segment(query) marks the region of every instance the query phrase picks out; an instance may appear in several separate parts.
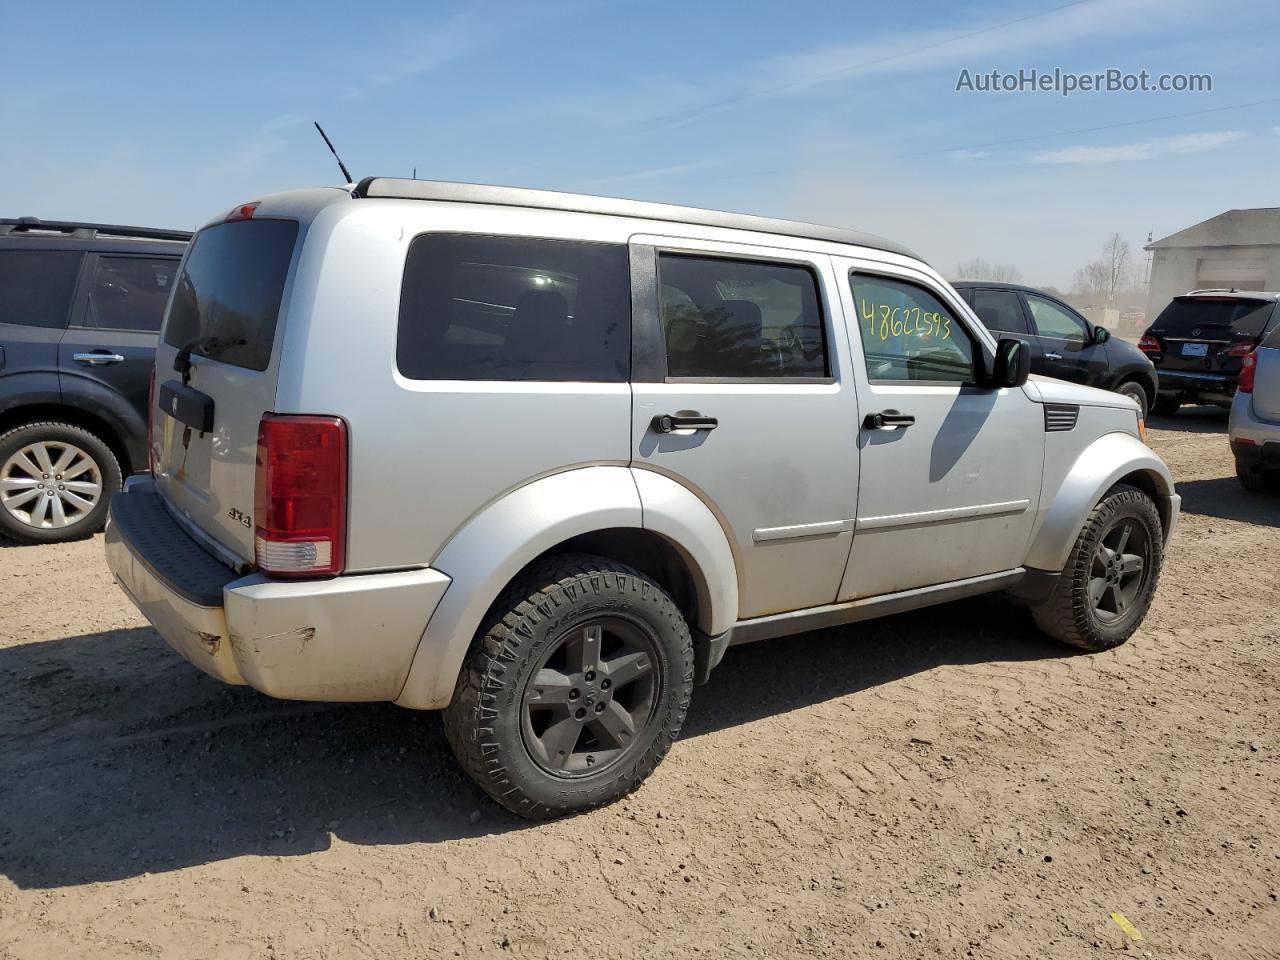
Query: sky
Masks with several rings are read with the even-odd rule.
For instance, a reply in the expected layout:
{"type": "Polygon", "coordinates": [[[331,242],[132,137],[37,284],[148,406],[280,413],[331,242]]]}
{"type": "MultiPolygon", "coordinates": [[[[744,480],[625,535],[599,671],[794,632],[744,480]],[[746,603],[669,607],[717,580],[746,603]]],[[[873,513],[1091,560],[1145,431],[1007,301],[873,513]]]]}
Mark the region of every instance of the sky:
{"type": "Polygon", "coordinates": [[[1230,208],[1280,205],[1280,80],[1273,38],[1280,34],[1280,3],[1246,0],[899,0],[895,3],[558,0],[472,3],[81,3],[35,4],[0,0],[10,67],[0,78],[0,215],[195,228],[229,206],[285,189],[340,183],[342,177],[311,123],[323,124],[354,176],[392,175],[525,186],[638,198],[831,223],[880,234],[911,247],[947,276],[970,257],[1017,266],[1027,283],[1065,288],[1114,231],[1127,238],[1139,259],[1149,231],[1159,238],[1230,208]],[[984,92],[956,89],[960,75],[1059,69],[1080,74],[1108,70],[1210,74],[1211,92],[984,92]]]}

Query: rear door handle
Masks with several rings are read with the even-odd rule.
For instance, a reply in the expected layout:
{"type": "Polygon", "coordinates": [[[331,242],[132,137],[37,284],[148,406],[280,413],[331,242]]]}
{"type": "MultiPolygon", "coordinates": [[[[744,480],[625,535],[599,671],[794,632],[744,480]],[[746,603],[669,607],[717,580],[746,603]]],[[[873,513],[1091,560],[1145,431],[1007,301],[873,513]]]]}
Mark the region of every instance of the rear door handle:
{"type": "Polygon", "coordinates": [[[879,413],[868,414],[863,422],[863,428],[870,430],[892,430],[907,427],[915,423],[914,415],[901,414],[895,410],[887,410],[879,413]]]}
{"type": "Polygon", "coordinates": [[[685,414],[667,415],[655,415],[651,422],[652,429],[656,432],[666,434],[679,430],[711,431],[718,426],[718,419],[714,417],[707,417],[695,412],[685,414]]]}
{"type": "Polygon", "coordinates": [[[1063,359],[1059,353],[1049,352],[1044,354],[1045,359],[1055,361],[1063,359]]]}
{"type": "Polygon", "coordinates": [[[103,365],[113,363],[121,362],[125,360],[124,356],[106,351],[95,351],[93,352],[73,353],[72,360],[91,365],[103,365]]]}

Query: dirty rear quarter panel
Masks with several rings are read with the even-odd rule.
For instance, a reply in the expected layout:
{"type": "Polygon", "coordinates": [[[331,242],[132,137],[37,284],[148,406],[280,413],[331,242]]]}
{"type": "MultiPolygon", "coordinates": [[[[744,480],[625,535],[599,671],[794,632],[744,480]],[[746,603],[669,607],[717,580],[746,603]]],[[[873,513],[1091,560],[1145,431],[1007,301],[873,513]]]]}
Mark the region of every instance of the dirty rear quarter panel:
{"type": "Polygon", "coordinates": [[[322,211],[312,224],[297,269],[277,393],[277,411],[338,415],[348,422],[350,452],[348,569],[354,572],[429,564],[452,535],[484,506],[535,478],[586,464],[628,463],[631,398],[628,384],[409,380],[396,370],[396,336],[402,277],[408,246],[417,234],[431,231],[506,234],[625,243],[626,227],[598,218],[548,211],[512,211],[414,201],[367,199],[336,203],[322,211]]]}

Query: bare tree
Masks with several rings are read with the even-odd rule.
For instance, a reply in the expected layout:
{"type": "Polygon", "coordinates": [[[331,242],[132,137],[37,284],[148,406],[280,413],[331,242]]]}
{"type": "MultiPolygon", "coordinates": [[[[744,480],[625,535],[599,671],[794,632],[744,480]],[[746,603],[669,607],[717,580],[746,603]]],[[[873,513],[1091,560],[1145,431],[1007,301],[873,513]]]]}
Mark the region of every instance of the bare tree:
{"type": "Polygon", "coordinates": [[[969,280],[1020,283],[1022,279],[1020,271],[1016,266],[1009,264],[992,264],[980,258],[974,258],[957,264],[956,279],[961,280],[969,280]]]}
{"type": "Polygon", "coordinates": [[[1107,304],[1113,304],[1121,293],[1130,289],[1134,282],[1131,247],[1119,233],[1113,233],[1104,244],[1101,257],[1076,271],[1073,281],[1073,292],[1096,298],[1104,299],[1107,304]]]}

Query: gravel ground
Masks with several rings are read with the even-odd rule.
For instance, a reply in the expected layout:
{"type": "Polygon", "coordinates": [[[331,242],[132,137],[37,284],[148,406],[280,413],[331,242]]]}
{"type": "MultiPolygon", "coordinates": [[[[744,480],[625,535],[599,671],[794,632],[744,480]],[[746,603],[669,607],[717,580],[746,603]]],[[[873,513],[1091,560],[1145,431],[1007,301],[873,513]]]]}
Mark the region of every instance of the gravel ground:
{"type": "Polygon", "coordinates": [[[1101,655],[1076,655],[1038,637],[1024,611],[987,599],[731,650],[709,686],[697,690],[684,735],[646,786],[625,803],[566,821],[532,827],[501,812],[457,773],[435,717],[387,706],[283,703],[211,681],[170,653],[109,580],[100,539],[59,547],[0,547],[0,958],[123,957],[310,958],[511,955],[569,957],[1089,957],[1127,949],[1132,956],[1234,959],[1280,957],[1280,499],[1243,493],[1233,477],[1222,413],[1197,410],[1154,424],[1152,441],[1178,477],[1185,509],[1151,616],[1127,646],[1101,655]]]}

